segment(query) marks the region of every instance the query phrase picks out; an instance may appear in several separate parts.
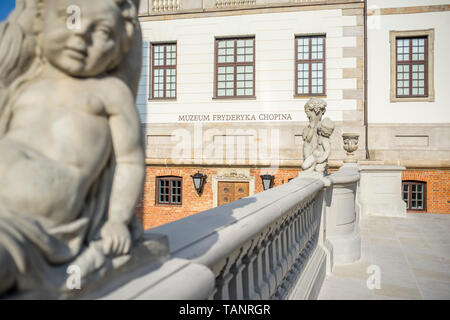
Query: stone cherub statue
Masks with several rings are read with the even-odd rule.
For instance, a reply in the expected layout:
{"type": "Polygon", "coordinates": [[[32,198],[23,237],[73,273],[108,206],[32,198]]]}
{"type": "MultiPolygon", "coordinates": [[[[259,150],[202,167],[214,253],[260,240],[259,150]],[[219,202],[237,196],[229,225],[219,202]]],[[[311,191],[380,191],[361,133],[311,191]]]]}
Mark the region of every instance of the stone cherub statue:
{"type": "Polygon", "coordinates": [[[82,279],[101,278],[107,271],[125,263],[133,246],[142,235],[142,227],[135,215],[135,207],[142,190],[144,178],[144,154],[140,122],[135,105],[135,100],[141,60],[141,35],[137,13],[139,0],[18,0],[15,10],[6,21],[0,25],[0,294],[31,291],[38,289],[58,294],[65,290],[68,266],[76,265],[80,268],[82,279]],[[72,29],[67,26],[68,15],[67,8],[74,5],[81,9],[81,27],[72,29]]]}
{"type": "Polygon", "coordinates": [[[308,126],[304,129],[303,134],[304,145],[303,146],[303,159],[302,170],[306,172],[313,171],[318,172],[323,174],[327,169],[328,159],[331,151],[331,147],[329,139],[334,130],[334,125],[333,121],[326,117],[322,121],[322,117],[326,110],[326,103],[324,100],[317,98],[311,98],[305,105],[305,112],[307,115],[309,122],[308,126]]]}

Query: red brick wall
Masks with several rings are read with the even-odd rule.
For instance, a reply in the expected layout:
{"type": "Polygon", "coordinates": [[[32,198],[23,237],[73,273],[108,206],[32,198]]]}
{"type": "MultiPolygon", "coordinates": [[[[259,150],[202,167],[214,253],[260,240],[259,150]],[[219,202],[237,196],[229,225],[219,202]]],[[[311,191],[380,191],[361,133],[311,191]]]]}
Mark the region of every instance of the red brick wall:
{"type": "Polygon", "coordinates": [[[273,187],[276,187],[284,183],[287,183],[289,179],[294,178],[298,176],[299,170],[295,169],[279,169],[275,170],[271,169],[251,169],[250,172],[251,176],[255,176],[255,194],[259,193],[264,191],[263,187],[262,180],[259,176],[266,174],[275,175],[274,183],[273,187]]]}
{"type": "Polygon", "coordinates": [[[426,204],[427,208],[426,212],[431,213],[450,214],[450,170],[405,170],[402,174],[402,181],[411,180],[426,182],[426,204]]]}
{"type": "MultiPolygon", "coordinates": [[[[217,169],[211,168],[178,168],[152,167],[148,166],[146,170],[146,175],[145,188],[142,200],[137,207],[137,214],[145,229],[153,228],[209,209],[213,207],[212,176],[217,174],[217,169]],[[156,205],[156,198],[155,191],[156,183],[155,178],[158,176],[178,176],[183,178],[183,198],[181,206],[156,205]],[[202,196],[199,196],[194,188],[191,176],[199,171],[208,176],[204,188],[202,196]]],[[[412,180],[423,181],[427,183],[427,212],[432,213],[450,213],[450,170],[405,170],[402,175],[402,180],[412,180]]],[[[275,175],[274,185],[275,187],[287,182],[291,178],[295,178],[298,174],[299,170],[295,169],[281,169],[277,170],[267,169],[251,169],[250,174],[255,177],[255,193],[263,192],[263,187],[260,175],[267,174],[275,175]]]]}
{"type": "Polygon", "coordinates": [[[138,207],[137,213],[141,220],[145,229],[153,228],[191,215],[211,208],[213,199],[212,193],[211,180],[212,175],[217,174],[216,170],[201,168],[179,168],[149,167],[146,168],[146,177],[144,191],[141,204],[138,207]],[[156,184],[156,176],[173,176],[182,177],[182,206],[157,205],[155,192],[156,184]],[[199,171],[208,176],[201,196],[198,195],[194,187],[192,177],[190,177],[199,171]]]}
{"type": "MultiPolygon", "coordinates": [[[[212,208],[213,204],[212,176],[217,174],[217,169],[211,168],[178,168],[152,167],[148,166],[146,169],[146,176],[145,187],[142,200],[137,207],[137,214],[145,229],[153,228],[212,208]],[[178,206],[156,205],[156,176],[177,176],[183,178],[182,191],[182,205],[178,206]],[[208,175],[201,198],[197,193],[193,185],[192,175],[198,172],[208,175]]],[[[298,170],[281,170],[271,171],[267,169],[250,169],[251,176],[255,176],[255,193],[263,192],[263,187],[260,175],[268,173],[275,175],[274,186],[278,186],[283,183],[287,183],[289,179],[298,176],[298,170]]]]}

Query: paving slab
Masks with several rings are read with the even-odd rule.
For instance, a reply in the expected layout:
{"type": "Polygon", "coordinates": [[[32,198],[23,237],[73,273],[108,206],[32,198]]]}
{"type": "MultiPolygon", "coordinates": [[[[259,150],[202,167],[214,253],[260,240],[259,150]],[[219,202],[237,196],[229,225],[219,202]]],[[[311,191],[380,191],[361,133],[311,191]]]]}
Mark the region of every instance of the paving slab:
{"type": "Polygon", "coordinates": [[[406,300],[424,300],[437,299],[450,300],[450,215],[410,213],[405,217],[366,217],[361,220],[361,259],[355,263],[335,266],[332,273],[328,274],[321,289],[318,299],[323,300],[406,300]],[[380,288],[368,289],[369,285],[375,283],[368,280],[373,274],[367,269],[371,266],[378,266],[380,271],[380,288]]]}

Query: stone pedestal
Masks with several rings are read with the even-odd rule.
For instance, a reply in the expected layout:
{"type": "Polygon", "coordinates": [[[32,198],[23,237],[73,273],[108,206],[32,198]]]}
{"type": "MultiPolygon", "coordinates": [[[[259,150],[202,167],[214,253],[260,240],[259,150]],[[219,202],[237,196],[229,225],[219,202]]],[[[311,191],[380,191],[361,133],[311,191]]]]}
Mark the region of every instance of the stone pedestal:
{"type": "Polygon", "coordinates": [[[403,217],[406,215],[406,205],[402,198],[401,192],[402,172],[406,168],[401,166],[373,165],[359,165],[359,171],[361,176],[358,201],[361,208],[361,212],[362,216],[380,216],[403,217]]]}
{"type": "Polygon", "coordinates": [[[328,195],[327,204],[326,228],[327,236],[333,247],[333,264],[341,264],[354,262],[360,259],[361,251],[361,240],[359,226],[359,213],[355,205],[355,201],[357,189],[357,183],[360,178],[356,164],[345,164],[341,169],[328,177],[332,182],[332,187],[328,195]]]}

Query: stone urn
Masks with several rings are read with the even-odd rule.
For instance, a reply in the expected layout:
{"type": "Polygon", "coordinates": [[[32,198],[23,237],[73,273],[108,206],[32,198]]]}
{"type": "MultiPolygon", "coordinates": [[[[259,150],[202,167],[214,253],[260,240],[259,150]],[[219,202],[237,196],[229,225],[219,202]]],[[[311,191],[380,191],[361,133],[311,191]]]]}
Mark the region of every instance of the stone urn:
{"type": "Polygon", "coordinates": [[[347,154],[347,158],[345,160],[344,158],[344,163],[356,163],[357,161],[355,157],[354,152],[358,149],[359,135],[360,134],[350,133],[344,133],[342,134],[343,140],[343,147],[347,154]]]}

